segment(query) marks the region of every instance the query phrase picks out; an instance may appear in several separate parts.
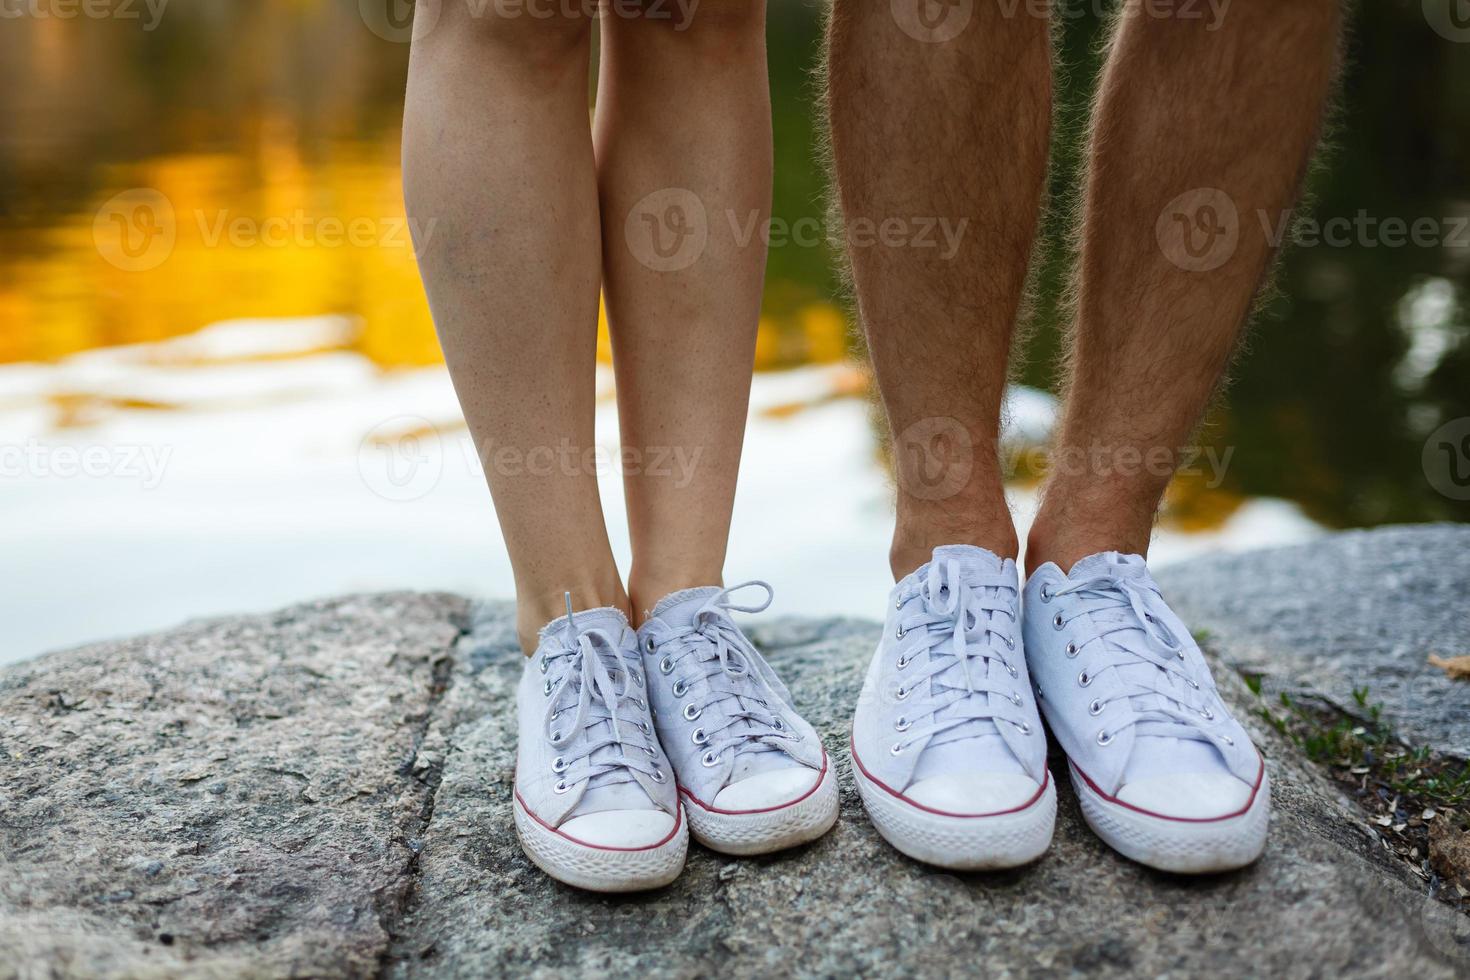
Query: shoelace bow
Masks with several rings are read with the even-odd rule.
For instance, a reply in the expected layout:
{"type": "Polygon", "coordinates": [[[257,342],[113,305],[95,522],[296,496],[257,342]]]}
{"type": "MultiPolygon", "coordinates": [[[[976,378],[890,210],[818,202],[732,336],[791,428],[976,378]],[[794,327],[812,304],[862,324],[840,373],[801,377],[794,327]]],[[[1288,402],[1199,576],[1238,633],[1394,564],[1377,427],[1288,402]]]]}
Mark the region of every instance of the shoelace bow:
{"type": "Polygon", "coordinates": [[[1232,745],[1229,735],[1213,735],[1200,728],[1200,720],[1213,721],[1217,716],[1208,705],[1186,657],[1185,645],[1166,624],[1166,607],[1158,589],[1147,577],[1105,573],[1093,576],[1051,593],[1052,597],[1075,595],[1091,601],[1073,609],[1072,619],[1092,613],[1100,629],[1082,645],[1096,643],[1106,660],[1090,677],[1112,669],[1122,684],[1122,691],[1106,699],[1093,700],[1095,714],[1113,700],[1129,699],[1135,707],[1133,718],[1099,734],[1099,742],[1105,744],[1131,726],[1136,726],[1136,735],[1174,737],[1211,742],[1217,737],[1232,745]],[[1149,672],[1122,670],[1131,666],[1151,666],[1157,669],[1149,672]]]}
{"type": "Polygon", "coordinates": [[[695,729],[695,743],[708,746],[702,760],[708,766],[714,765],[726,749],[734,746],[737,755],[745,746],[769,746],[774,739],[797,740],[773,705],[786,707],[786,698],[772,685],[773,671],[731,617],[731,613],[760,613],[770,606],[775,593],[768,583],[755,580],[726,588],[713,595],[695,612],[690,625],[672,632],[659,646],[665,650],[658,669],[670,675],[685,661],[692,661],[695,669],[680,675],[674,686],[675,697],[681,697],[702,680],[705,689],[691,696],[682,709],[685,720],[694,722],[712,705],[727,702],[724,720],[714,727],[695,729]],[[734,592],[752,586],[766,590],[765,601],[754,605],[739,605],[730,600],[734,592]]]}
{"type": "Polygon", "coordinates": [[[548,679],[549,699],[542,730],[547,740],[556,750],[576,749],[558,756],[552,768],[559,774],[565,773],[584,758],[589,759],[588,767],[571,779],[563,778],[556,787],[560,793],[576,784],[608,773],[637,770],[661,782],[663,777],[654,763],[656,752],[651,746],[651,728],[640,723],[627,722],[618,715],[619,704],[625,700],[646,704],[632,694],[631,684],[642,686],[641,674],[625,661],[614,637],[602,629],[577,629],[568,598],[568,619],[561,650],[543,654],[543,672],[549,673],[564,660],[567,667],[556,680],[548,679]],[[627,724],[642,737],[630,742],[624,739],[623,726],[627,724]],[[590,757],[603,748],[614,748],[612,755],[592,762],[590,757]],[[558,725],[556,719],[568,710],[576,710],[571,722],[558,725]],[[575,693],[575,705],[562,703],[567,692],[575,693]],[[602,728],[607,723],[602,734],[584,738],[584,734],[602,728]],[[627,754],[629,746],[642,750],[642,756],[627,754]]]}
{"type": "MultiPolygon", "coordinates": [[[[994,731],[1002,721],[1029,735],[1030,727],[1023,718],[1013,717],[1007,708],[1019,708],[1023,702],[1014,685],[991,677],[987,662],[991,660],[1003,668],[1012,681],[1020,675],[1008,658],[1015,648],[1015,598],[1015,581],[1002,573],[962,576],[959,561],[933,562],[915,593],[899,598],[900,610],[921,599],[923,604],[909,611],[898,624],[897,639],[915,638],[900,650],[898,668],[902,673],[923,656],[925,662],[913,673],[905,673],[896,695],[902,701],[928,684],[928,696],[898,720],[897,729],[905,735],[891,749],[895,754],[920,741],[932,739],[975,722],[988,722],[994,731]],[[954,676],[939,676],[957,669],[959,684],[954,676]],[[986,695],[995,695],[1005,700],[1000,704],[986,695]],[[915,724],[927,718],[927,725],[915,724]]],[[[961,738],[980,733],[966,732],[961,738]]]]}

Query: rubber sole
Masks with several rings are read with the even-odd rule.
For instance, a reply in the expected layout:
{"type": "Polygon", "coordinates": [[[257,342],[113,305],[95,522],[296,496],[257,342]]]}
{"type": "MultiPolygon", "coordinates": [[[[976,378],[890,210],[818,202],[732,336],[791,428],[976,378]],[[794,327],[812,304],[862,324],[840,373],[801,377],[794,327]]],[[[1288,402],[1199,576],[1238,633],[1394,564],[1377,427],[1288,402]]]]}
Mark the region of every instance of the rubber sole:
{"type": "Polygon", "coordinates": [[[913,804],[868,776],[854,753],[853,773],[863,804],[879,834],[901,853],[921,862],[957,871],[998,870],[1029,864],[1045,853],[1051,842],[1055,826],[1056,806],[1055,784],[1049,773],[1037,797],[1019,809],[991,814],[973,815],[942,814],[913,804]]]}
{"type": "Polygon", "coordinates": [[[816,787],[799,799],[779,807],[753,811],[726,811],[711,809],[687,793],[683,793],[690,834],[701,844],[720,853],[738,856],[765,854],[797,846],[817,839],[831,829],[838,816],[839,800],[836,776],[831,766],[827,765],[816,787]]]}
{"type": "Polygon", "coordinates": [[[1107,797],[1073,765],[1070,774],[1086,821],[1095,834],[1116,851],[1137,862],[1162,871],[1185,874],[1218,873],[1237,869],[1255,862],[1264,851],[1269,823],[1270,799],[1270,780],[1262,767],[1259,784],[1247,808],[1237,814],[1210,820],[1182,820],[1148,813],[1107,797]]]}
{"type": "Polygon", "coordinates": [[[674,830],[666,840],[648,848],[634,849],[603,848],[577,842],[551,829],[531,815],[517,795],[513,804],[516,831],[523,850],[529,859],[551,877],[566,884],[591,891],[609,893],[632,892],[662,887],[676,879],[684,867],[688,848],[688,825],[681,806],[674,830]]]}

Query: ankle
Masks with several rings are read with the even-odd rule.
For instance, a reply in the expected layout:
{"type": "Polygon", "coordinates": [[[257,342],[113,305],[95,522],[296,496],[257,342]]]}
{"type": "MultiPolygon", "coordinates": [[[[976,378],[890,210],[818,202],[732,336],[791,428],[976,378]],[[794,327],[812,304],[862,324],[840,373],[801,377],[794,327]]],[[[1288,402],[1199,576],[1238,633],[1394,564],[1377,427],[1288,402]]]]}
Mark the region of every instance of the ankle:
{"type": "Polygon", "coordinates": [[[1018,537],[1008,512],[1002,517],[992,517],[986,520],[968,519],[922,519],[901,515],[896,525],[890,549],[890,566],[896,582],[931,559],[934,549],[943,545],[966,544],[984,548],[1003,558],[1015,558],[1018,553],[1018,537]]]}
{"type": "Polygon", "coordinates": [[[1079,560],[1091,555],[1108,551],[1147,556],[1152,530],[1152,520],[1119,521],[1117,513],[1106,518],[1091,520],[1069,514],[1060,519],[1048,514],[1044,510],[1038,514],[1028,533],[1024,559],[1026,577],[1048,562],[1055,564],[1066,575],[1079,560]]]}
{"type": "Polygon", "coordinates": [[[636,627],[647,619],[658,602],[672,593],[687,589],[723,585],[722,571],[717,567],[691,566],[681,569],[663,565],[655,571],[644,573],[635,565],[629,580],[629,598],[632,624],[636,627]]]}
{"type": "Polygon", "coordinates": [[[566,593],[570,592],[574,612],[604,607],[615,607],[627,615],[630,607],[627,595],[620,581],[615,576],[608,581],[598,582],[568,583],[560,589],[554,587],[542,589],[517,588],[517,632],[524,653],[529,656],[535,652],[539,642],[539,631],[550,622],[566,614],[566,593]]]}

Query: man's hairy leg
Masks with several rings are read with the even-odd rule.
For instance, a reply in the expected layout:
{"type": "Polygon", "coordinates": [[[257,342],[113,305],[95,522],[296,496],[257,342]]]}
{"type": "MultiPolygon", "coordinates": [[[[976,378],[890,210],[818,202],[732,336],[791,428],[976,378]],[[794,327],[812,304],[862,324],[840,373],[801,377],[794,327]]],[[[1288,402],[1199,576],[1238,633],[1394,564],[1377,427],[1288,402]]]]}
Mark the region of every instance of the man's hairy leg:
{"type": "Polygon", "coordinates": [[[1339,0],[1232,0],[1218,21],[1152,16],[1129,0],[1112,42],[1094,120],[1077,289],[1077,310],[1065,407],[1041,508],[1026,544],[1028,571],[1053,560],[1065,571],[1080,558],[1106,549],[1146,555],[1156,509],[1180,456],[1222,378],[1275,250],[1260,221],[1273,229],[1299,192],[1334,76],[1340,27],[1339,0]]]}
{"type": "Polygon", "coordinates": [[[998,452],[998,427],[1013,327],[1023,295],[1046,168],[1051,112],[1049,23],[1025,5],[977,2],[963,29],[950,39],[942,29],[925,40],[884,1],[836,0],[829,25],[827,93],[838,199],[843,212],[853,283],[881,396],[893,437],[897,487],[897,519],[890,559],[897,578],[926,561],[935,546],[951,543],[977,544],[1005,557],[1017,554],[1016,533],[1005,501],[998,452]]]}

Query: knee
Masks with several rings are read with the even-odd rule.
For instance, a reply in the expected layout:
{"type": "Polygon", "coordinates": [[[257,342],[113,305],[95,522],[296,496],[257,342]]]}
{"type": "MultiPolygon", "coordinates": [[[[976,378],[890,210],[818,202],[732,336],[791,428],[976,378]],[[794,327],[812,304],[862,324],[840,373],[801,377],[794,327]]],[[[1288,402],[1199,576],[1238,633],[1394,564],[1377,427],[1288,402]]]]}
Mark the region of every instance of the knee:
{"type": "Polygon", "coordinates": [[[578,66],[585,71],[594,16],[586,4],[561,2],[553,0],[487,0],[481,3],[467,3],[462,0],[440,0],[436,22],[427,30],[416,29],[416,35],[435,45],[445,43],[477,49],[479,55],[511,62],[535,70],[550,70],[578,66]]]}

